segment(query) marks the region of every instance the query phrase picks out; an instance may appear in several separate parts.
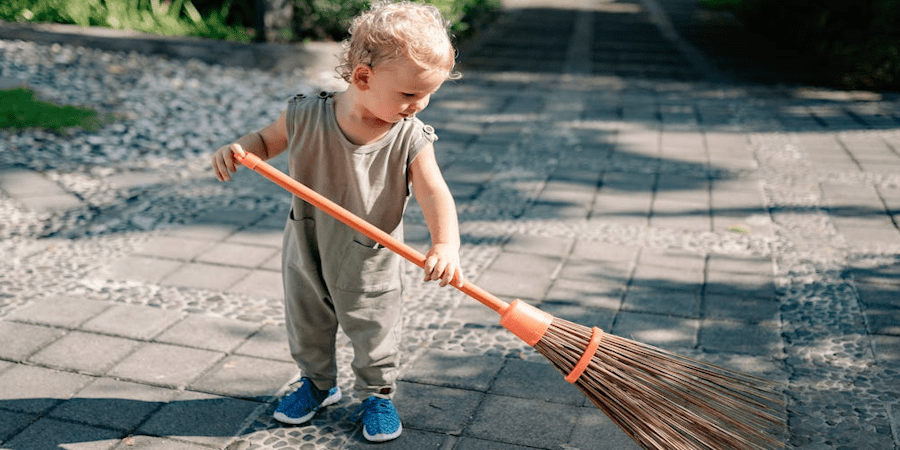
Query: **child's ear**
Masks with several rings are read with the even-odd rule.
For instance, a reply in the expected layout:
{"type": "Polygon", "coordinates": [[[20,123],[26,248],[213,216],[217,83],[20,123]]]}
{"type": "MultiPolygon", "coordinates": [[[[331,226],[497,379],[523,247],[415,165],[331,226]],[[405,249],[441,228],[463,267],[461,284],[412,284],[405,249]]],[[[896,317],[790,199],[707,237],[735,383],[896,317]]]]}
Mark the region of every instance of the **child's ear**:
{"type": "Polygon", "coordinates": [[[371,66],[363,64],[358,64],[354,69],[351,80],[353,85],[354,85],[360,90],[365,90],[369,89],[369,87],[373,73],[373,70],[371,66]]]}

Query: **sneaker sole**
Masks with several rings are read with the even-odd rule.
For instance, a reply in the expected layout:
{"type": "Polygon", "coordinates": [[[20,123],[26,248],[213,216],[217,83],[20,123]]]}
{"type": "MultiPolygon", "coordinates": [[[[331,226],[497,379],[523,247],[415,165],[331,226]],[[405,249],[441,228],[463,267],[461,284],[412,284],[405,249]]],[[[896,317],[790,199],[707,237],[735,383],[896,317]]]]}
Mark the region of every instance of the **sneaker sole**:
{"type": "Polygon", "coordinates": [[[395,439],[401,435],[402,431],[402,423],[395,432],[388,434],[377,434],[373,436],[369,435],[363,426],[363,435],[365,439],[371,442],[383,442],[395,439]]]}
{"type": "Polygon", "coordinates": [[[307,414],[298,418],[293,418],[281,412],[276,412],[272,415],[274,419],[282,423],[293,425],[297,425],[302,424],[308,421],[322,408],[338,402],[342,396],[340,387],[337,387],[335,392],[327,397],[323,401],[319,406],[319,407],[307,414]]]}

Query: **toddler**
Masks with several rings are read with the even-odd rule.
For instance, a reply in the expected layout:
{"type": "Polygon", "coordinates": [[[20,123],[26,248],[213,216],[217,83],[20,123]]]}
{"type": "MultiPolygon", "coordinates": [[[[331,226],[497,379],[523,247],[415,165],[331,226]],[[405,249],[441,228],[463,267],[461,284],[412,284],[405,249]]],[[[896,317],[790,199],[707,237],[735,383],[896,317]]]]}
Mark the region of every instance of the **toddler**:
{"type": "MultiPolygon", "coordinates": [[[[455,54],[444,19],[434,6],[409,2],[377,4],[354,20],[338,72],[349,85],[343,92],[293,97],[277,121],[217,150],[212,157],[212,167],[219,181],[229,181],[237,165],[235,157],[249,151],[266,160],[288,150],[290,176],[400,240],[403,236],[402,218],[412,187],[431,233],[432,245],[426,256],[424,279],[444,285],[463,282],[458,253],[460,242],[455,204],[436,162],[433,144],[437,139],[434,129],[416,118],[445,80],[459,78],[454,70],[455,54]]],[[[319,409],[340,400],[335,353],[336,332],[339,324],[352,342],[355,388],[365,399],[353,417],[362,422],[365,439],[378,442],[397,438],[403,429],[392,401],[400,357],[402,298],[401,257],[294,196],[284,235],[282,265],[287,333],[291,352],[301,371],[301,385],[279,403],[274,418],[287,424],[300,424],[310,420],[319,409]]]]}

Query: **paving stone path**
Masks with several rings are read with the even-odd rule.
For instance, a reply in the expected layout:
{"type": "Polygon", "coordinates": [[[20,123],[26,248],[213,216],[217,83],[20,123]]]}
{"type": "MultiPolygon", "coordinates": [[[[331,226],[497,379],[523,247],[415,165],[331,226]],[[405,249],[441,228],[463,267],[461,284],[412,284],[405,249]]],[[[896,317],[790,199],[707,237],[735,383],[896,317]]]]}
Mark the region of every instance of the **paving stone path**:
{"type": "MultiPolygon", "coordinates": [[[[476,284],[505,299],[522,298],[555,316],[783,382],[789,417],[789,449],[900,449],[900,101],[896,96],[727,81],[734,69],[680,37],[686,19],[676,0],[604,2],[513,0],[497,23],[461,50],[464,79],[443,86],[421,118],[439,130],[438,159],[459,206],[465,271],[476,284]]],[[[303,426],[285,427],[270,418],[275,405],[298,375],[285,346],[279,272],[281,234],[289,203],[285,193],[258,175],[243,170],[231,184],[216,183],[206,167],[209,152],[243,132],[272,120],[295,90],[338,87],[320,72],[261,71],[103,50],[28,42],[0,39],[0,81],[25,84],[59,101],[90,103],[119,114],[122,120],[99,131],[60,136],[31,131],[0,135],[0,447],[17,450],[50,448],[269,449],[369,449],[350,416],[360,400],[352,394],[351,350],[345,337],[339,338],[340,382],[347,396],[303,426]]],[[[408,266],[403,372],[396,401],[405,427],[403,437],[378,448],[417,449],[628,449],[637,447],[533,350],[499,326],[494,313],[456,291],[420,283],[418,269],[408,266]]],[[[413,201],[407,215],[407,242],[424,249],[430,240],[420,210],[413,201]]]]}

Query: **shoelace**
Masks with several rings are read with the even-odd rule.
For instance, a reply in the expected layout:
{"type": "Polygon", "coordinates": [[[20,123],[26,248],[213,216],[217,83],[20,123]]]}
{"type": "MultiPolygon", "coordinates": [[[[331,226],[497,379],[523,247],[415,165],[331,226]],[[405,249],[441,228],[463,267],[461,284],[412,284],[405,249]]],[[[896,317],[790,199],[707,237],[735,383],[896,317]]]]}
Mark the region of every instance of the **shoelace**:
{"type": "Polygon", "coordinates": [[[356,410],[351,416],[352,421],[359,421],[370,413],[390,413],[392,406],[389,400],[374,396],[366,399],[356,410]]]}

